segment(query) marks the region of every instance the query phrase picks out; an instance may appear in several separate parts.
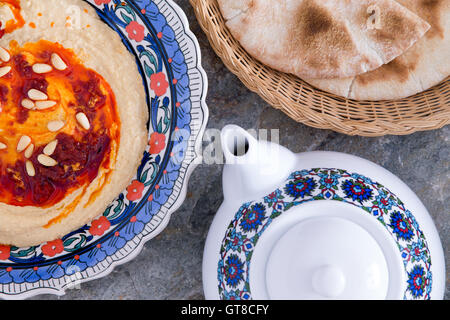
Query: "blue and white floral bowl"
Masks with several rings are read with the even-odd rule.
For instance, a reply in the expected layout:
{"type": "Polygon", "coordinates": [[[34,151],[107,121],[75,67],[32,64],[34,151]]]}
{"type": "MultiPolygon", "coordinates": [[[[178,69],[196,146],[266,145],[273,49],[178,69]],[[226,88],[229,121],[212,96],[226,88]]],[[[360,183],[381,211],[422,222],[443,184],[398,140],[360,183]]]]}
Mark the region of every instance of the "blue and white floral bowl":
{"type": "Polygon", "coordinates": [[[294,154],[281,146],[265,141],[258,141],[240,127],[229,125],[222,130],[223,150],[227,161],[223,175],[224,201],[213,222],[206,242],[203,261],[203,280],[206,299],[241,299],[245,300],[288,299],[442,299],[445,287],[445,268],[443,251],[438,233],[428,212],[418,198],[403,182],[383,168],[369,161],[350,155],[332,152],[313,152],[294,154]]]}
{"type": "Polygon", "coordinates": [[[85,0],[94,7],[101,19],[117,32],[130,52],[134,54],[145,85],[150,113],[149,144],[135,178],[131,184],[107,209],[101,217],[60,239],[37,246],[24,248],[0,246],[0,298],[17,299],[45,293],[63,295],[66,289],[86,281],[104,276],[111,272],[114,266],[128,261],[138,254],[145,242],[159,234],[166,226],[172,213],[181,205],[185,197],[188,179],[200,155],[201,142],[208,118],[208,111],[205,101],[207,89],[207,78],[201,66],[200,50],[194,35],[189,31],[187,19],[181,9],[170,0],[85,0]]]}

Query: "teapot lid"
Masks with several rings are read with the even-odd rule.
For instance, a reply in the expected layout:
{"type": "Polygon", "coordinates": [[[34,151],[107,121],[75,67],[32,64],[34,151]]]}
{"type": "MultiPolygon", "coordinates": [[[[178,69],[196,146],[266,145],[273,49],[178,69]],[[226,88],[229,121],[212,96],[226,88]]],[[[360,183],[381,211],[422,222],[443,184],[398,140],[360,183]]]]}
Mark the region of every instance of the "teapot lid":
{"type": "Polygon", "coordinates": [[[401,282],[396,279],[392,279],[396,285],[389,281],[390,270],[401,268],[400,261],[387,261],[385,254],[386,248],[360,224],[356,216],[358,210],[332,202],[327,202],[328,206],[320,205],[317,201],[310,204],[301,208],[302,212],[294,212],[301,209],[296,208],[283,219],[269,228],[261,239],[252,259],[252,276],[256,281],[251,286],[254,298],[279,300],[298,299],[383,299],[389,295],[393,295],[396,286],[401,286],[401,282]],[[349,214],[349,210],[354,210],[355,215],[349,214]]]}

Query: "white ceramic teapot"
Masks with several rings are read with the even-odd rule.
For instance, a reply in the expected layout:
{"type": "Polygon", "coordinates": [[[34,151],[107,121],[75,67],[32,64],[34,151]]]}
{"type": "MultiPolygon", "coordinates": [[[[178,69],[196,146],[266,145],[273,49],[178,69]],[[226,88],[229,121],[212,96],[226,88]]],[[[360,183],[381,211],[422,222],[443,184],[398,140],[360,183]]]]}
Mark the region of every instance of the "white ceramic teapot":
{"type": "Polygon", "coordinates": [[[203,278],[205,297],[211,299],[443,299],[445,284],[445,269],[443,252],[438,233],[426,209],[414,193],[398,178],[378,165],[358,157],[334,152],[312,152],[296,154],[279,145],[256,139],[240,127],[229,125],[223,129],[221,139],[226,162],[223,174],[224,201],[213,222],[206,242],[203,263],[203,278]]]}

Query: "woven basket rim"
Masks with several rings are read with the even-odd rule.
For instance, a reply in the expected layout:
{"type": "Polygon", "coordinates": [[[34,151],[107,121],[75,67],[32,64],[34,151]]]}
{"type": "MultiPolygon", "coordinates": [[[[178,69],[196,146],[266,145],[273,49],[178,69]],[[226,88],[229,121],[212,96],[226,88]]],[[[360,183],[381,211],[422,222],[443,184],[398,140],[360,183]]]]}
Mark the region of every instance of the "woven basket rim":
{"type": "Polygon", "coordinates": [[[369,101],[361,101],[348,99],[317,89],[294,75],[281,72],[273,69],[263,64],[251,56],[230,33],[221,14],[216,0],[190,0],[200,26],[205,33],[213,49],[230,71],[238,77],[248,89],[256,93],[269,104],[275,108],[280,110],[296,121],[315,128],[331,130],[349,135],[371,136],[394,135],[405,135],[420,131],[438,129],[450,123],[450,76],[435,86],[422,92],[406,98],[397,100],[369,101]]]}

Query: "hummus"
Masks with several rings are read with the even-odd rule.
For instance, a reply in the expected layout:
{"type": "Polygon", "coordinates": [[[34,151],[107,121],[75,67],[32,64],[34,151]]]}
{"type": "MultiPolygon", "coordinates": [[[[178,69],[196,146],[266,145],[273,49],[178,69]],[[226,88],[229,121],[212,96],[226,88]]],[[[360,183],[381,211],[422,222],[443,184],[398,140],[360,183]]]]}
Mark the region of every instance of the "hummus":
{"type": "Polygon", "coordinates": [[[30,246],[56,239],[84,225],[102,213],[113,200],[130,182],[136,171],[147,143],[147,129],[148,113],[144,88],[134,58],[126,49],[118,35],[99,19],[93,8],[80,0],[0,0],[0,238],[0,244],[19,246],[30,246]]]}

